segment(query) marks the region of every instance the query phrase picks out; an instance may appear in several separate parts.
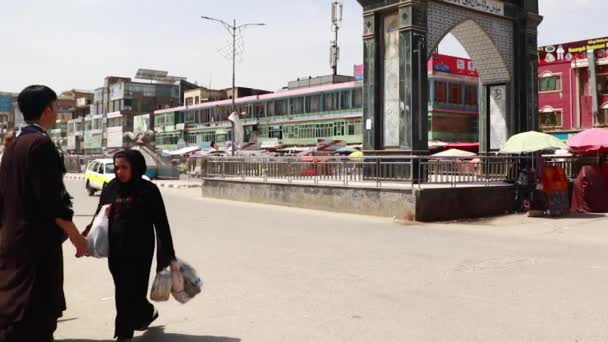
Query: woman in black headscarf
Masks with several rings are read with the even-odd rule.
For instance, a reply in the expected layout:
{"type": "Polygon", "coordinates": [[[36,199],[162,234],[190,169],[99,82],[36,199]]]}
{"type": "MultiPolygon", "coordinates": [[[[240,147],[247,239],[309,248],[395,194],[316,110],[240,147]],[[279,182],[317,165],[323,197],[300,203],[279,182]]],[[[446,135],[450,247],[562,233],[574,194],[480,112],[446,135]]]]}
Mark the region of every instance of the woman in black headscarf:
{"type": "Polygon", "coordinates": [[[114,160],[116,178],[107,185],[102,192],[97,213],[105,204],[111,204],[109,215],[109,240],[110,244],[109,263],[115,286],[115,295],[117,314],[115,324],[115,337],[120,341],[130,341],[135,331],[145,330],[158,317],[158,313],[147,299],[150,270],[154,253],[155,231],[157,238],[157,272],[167,268],[175,257],[170,229],[161,193],[155,184],[142,178],[146,171],[146,163],[142,154],[134,149],[116,153],[114,160]]]}

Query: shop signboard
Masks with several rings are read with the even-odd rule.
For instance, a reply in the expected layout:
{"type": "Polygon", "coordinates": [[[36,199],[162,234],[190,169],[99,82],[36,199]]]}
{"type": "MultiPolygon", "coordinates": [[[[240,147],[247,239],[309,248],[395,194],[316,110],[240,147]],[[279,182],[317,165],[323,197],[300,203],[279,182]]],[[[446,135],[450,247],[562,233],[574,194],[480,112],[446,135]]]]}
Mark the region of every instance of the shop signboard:
{"type": "Polygon", "coordinates": [[[12,113],[13,109],[13,99],[11,95],[0,95],[0,113],[12,113]]]}
{"type": "Polygon", "coordinates": [[[107,133],[107,147],[112,148],[118,148],[123,147],[123,131],[122,127],[109,127],[106,129],[107,133]]]}
{"type": "Polygon", "coordinates": [[[558,63],[567,63],[579,60],[587,60],[587,52],[592,52],[597,59],[601,58],[608,57],[608,37],[600,38],[582,41],[544,46],[538,48],[538,65],[548,65],[558,63]]]}
{"type": "Polygon", "coordinates": [[[133,133],[138,134],[147,132],[150,128],[150,114],[145,114],[141,115],[135,116],[133,118],[133,133]]]}
{"type": "Polygon", "coordinates": [[[98,133],[94,133],[90,131],[86,131],[84,135],[84,148],[87,149],[100,149],[102,146],[102,140],[103,134],[98,133]]]}
{"type": "Polygon", "coordinates": [[[76,136],[72,135],[69,135],[67,138],[67,149],[70,150],[75,150],[76,148],[76,136]]]}
{"type": "Polygon", "coordinates": [[[467,76],[480,77],[472,60],[463,58],[438,54],[433,54],[430,59],[428,63],[428,67],[435,72],[441,72],[454,74],[467,76]]]}
{"type": "Polygon", "coordinates": [[[356,64],[358,65],[354,65],[354,73],[353,73],[355,81],[363,81],[364,79],[364,65],[362,64],[356,64]]]}

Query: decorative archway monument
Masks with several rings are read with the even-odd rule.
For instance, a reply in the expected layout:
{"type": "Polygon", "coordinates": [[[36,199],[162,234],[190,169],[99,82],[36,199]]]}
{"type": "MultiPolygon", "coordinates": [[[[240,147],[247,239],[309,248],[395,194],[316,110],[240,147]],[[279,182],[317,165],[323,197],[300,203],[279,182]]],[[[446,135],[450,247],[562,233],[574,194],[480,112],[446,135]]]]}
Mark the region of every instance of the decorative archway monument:
{"type": "Polygon", "coordinates": [[[499,149],[512,134],[538,128],[537,29],[543,18],[538,14],[538,0],[357,0],[363,6],[364,26],[364,59],[365,69],[364,92],[364,149],[389,153],[428,154],[428,102],[427,61],[440,42],[448,33],[452,33],[463,46],[475,64],[480,77],[480,111],[479,124],[481,153],[499,149]]]}

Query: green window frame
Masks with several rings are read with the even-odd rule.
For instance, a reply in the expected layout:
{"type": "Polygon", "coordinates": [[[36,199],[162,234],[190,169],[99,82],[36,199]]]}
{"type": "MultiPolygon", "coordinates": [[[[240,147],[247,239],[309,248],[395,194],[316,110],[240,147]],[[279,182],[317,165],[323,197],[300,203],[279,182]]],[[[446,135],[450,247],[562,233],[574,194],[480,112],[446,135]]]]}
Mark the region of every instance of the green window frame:
{"type": "Polygon", "coordinates": [[[541,77],[539,87],[539,91],[542,92],[557,91],[561,90],[561,76],[556,75],[552,76],[541,77]]]}

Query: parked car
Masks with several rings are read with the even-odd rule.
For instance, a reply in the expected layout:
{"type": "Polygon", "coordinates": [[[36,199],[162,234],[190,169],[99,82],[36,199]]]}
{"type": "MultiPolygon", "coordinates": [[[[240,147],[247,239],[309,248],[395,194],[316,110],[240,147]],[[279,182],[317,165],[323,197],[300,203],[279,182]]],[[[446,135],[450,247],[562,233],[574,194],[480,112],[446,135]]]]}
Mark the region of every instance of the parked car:
{"type": "Polygon", "coordinates": [[[89,196],[93,196],[96,192],[102,190],[105,186],[107,184],[115,178],[115,171],[113,159],[97,159],[90,162],[85,172],[86,186],[89,196]]]}

